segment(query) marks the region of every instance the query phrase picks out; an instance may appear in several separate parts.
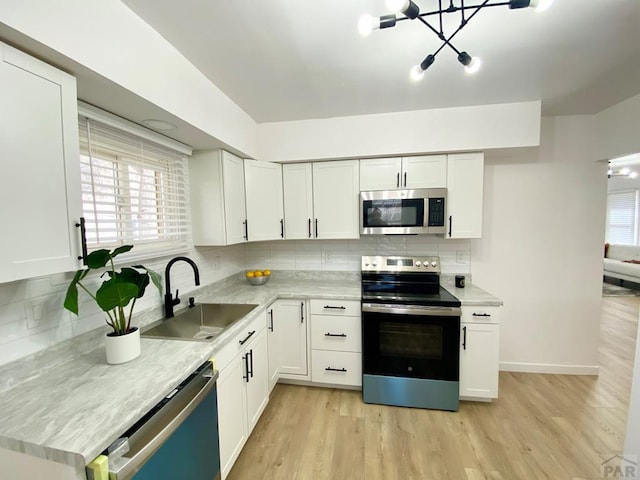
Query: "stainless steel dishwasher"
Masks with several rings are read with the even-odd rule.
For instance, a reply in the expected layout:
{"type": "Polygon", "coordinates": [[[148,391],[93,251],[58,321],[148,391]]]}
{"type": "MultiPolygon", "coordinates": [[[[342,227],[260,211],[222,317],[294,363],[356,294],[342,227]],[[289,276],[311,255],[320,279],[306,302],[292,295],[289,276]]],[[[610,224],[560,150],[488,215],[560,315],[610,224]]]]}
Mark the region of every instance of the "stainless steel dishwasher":
{"type": "Polygon", "coordinates": [[[216,385],[218,373],[213,371],[211,362],[206,362],[195,371],[117,440],[103,453],[109,457],[109,480],[178,480],[220,480],[220,469],[216,385]]]}

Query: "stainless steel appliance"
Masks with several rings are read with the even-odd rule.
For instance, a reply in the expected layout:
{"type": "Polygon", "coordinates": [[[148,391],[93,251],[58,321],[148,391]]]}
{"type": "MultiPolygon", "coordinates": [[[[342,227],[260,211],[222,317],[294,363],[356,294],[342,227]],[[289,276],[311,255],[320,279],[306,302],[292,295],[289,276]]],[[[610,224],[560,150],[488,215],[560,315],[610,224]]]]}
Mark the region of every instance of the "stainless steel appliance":
{"type": "Polygon", "coordinates": [[[399,190],[387,191],[366,191],[361,193],[360,228],[362,234],[445,234],[446,202],[446,188],[432,189],[399,190]]]}
{"type": "Polygon", "coordinates": [[[363,401],[370,403],[457,411],[459,402],[460,301],[440,285],[440,257],[429,257],[363,256],[362,269],[363,401]]]}
{"type": "Polygon", "coordinates": [[[211,362],[206,362],[195,371],[107,449],[103,454],[109,456],[109,480],[148,480],[169,479],[192,480],[220,480],[220,466],[217,409],[216,381],[218,373],[213,371],[211,362]]]}

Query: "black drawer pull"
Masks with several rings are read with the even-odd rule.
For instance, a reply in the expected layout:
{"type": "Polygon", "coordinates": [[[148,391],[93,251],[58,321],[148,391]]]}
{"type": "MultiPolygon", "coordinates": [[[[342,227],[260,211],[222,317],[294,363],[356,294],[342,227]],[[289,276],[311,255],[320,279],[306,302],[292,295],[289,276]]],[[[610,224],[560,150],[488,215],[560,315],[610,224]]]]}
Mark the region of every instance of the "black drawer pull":
{"type": "Polygon", "coordinates": [[[244,345],[249,339],[252,336],[257,332],[254,330],[250,332],[249,333],[245,339],[239,341],[240,345],[244,345]]]}
{"type": "Polygon", "coordinates": [[[326,367],[325,370],[326,371],[342,372],[346,373],[348,371],[344,368],[337,369],[330,367],[326,367]]]}
{"type": "Polygon", "coordinates": [[[333,334],[329,332],[328,332],[324,334],[326,335],[324,336],[329,337],[342,337],[346,338],[347,336],[347,335],[343,333],[339,334],[333,334]]]}
{"type": "Polygon", "coordinates": [[[346,310],[346,307],[342,306],[336,306],[326,305],[322,308],[329,309],[335,309],[346,310]]]}
{"type": "Polygon", "coordinates": [[[472,316],[479,317],[491,317],[491,315],[489,314],[483,313],[479,314],[477,313],[473,313],[472,316]]]}

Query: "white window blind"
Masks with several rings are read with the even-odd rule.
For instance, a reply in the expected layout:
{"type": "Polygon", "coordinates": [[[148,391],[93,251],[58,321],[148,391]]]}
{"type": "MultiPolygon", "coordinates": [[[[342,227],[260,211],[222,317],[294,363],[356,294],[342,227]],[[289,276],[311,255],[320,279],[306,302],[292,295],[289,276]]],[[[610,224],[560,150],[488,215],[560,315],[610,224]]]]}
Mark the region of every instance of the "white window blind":
{"type": "Polygon", "coordinates": [[[111,248],[126,244],[134,244],[132,256],[136,258],[147,258],[185,251],[190,244],[190,227],[188,211],[186,160],[184,154],[92,119],[80,116],[79,120],[82,199],[88,249],[111,248]]]}
{"type": "Polygon", "coordinates": [[[606,241],[609,243],[634,245],[637,244],[638,233],[637,212],[637,191],[630,191],[609,193],[607,203],[607,218],[606,241]]]}

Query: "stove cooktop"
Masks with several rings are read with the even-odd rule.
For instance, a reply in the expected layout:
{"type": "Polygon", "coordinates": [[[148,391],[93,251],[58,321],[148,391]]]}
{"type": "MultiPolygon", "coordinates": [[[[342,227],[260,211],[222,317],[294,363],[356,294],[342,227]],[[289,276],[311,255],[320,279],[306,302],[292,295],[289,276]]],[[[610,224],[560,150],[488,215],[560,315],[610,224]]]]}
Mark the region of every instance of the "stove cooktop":
{"type": "Polygon", "coordinates": [[[439,286],[439,293],[413,293],[391,292],[367,292],[363,291],[362,296],[362,301],[377,303],[392,304],[422,305],[427,306],[461,307],[461,303],[459,299],[454,296],[443,287],[439,286]]]}

